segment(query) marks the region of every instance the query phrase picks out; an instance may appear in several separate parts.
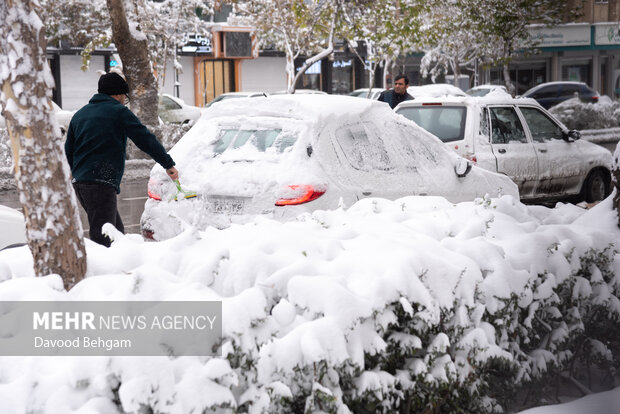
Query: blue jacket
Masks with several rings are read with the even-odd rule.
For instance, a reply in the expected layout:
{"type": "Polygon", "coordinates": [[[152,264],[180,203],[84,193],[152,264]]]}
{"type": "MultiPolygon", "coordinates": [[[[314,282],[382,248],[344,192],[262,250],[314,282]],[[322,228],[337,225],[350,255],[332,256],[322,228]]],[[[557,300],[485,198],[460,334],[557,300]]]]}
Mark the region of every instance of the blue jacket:
{"type": "Polygon", "coordinates": [[[400,103],[404,101],[415,99],[407,93],[403,94],[404,95],[396,94],[392,88],[391,90],[387,90],[382,92],[379,97],[378,100],[389,104],[392,109],[393,109],[400,103]]]}
{"type": "Polygon", "coordinates": [[[148,154],[165,169],[171,168],[175,163],[157,139],[127,107],[106,94],[95,94],[90,100],[88,104],[75,113],[68,128],[65,146],[65,152],[72,174],[74,182],[97,182],[112,185],[119,192],[125,165],[127,136],[133,141],[137,147],[148,154]]]}

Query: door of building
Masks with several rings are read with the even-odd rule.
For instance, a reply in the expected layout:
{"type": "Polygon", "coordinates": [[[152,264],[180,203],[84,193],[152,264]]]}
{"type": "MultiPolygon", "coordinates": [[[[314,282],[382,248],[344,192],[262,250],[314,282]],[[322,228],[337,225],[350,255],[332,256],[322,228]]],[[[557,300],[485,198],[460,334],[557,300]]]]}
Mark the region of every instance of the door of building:
{"type": "Polygon", "coordinates": [[[232,60],[202,60],[199,65],[199,80],[200,106],[205,106],[209,103],[216,97],[223,93],[234,91],[234,64],[232,60]]]}

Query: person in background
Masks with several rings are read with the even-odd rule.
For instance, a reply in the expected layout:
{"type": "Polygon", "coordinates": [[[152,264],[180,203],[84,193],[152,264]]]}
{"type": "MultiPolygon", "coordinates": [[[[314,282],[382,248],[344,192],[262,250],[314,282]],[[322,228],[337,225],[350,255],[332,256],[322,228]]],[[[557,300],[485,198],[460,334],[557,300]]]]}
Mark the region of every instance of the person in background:
{"type": "Polygon", "coordinates": [[[72,183],[78,199],[88,216],[90,240],[108,247],[111,243],[110,239],[102,234],[102,226],[106,223],[112,223],[120,232],[124,233],[124,227],[117,206],[117,195],[120,191],[120,185],[125,166],[127,138],[129,137],[139,148],[150,156],[166,170],[168,176],[173,180],[178,179],[178,173],[173,160],[155,136],[140,121],[127,106],[129,87],[124,78],[116,73],[106,73],[98,80],[98,93],[91,98],[88,104],[75,113],[68,128],[65,146],[65,152],[72,175],[72,183]]]}
{"type": "Polygon", "coordinates": [[[415,99],[407,93],[407,89],[409,84],[408,78],[404,75],[400,74],[401,75],[396,76],[394,83],[394,88],[390,90],[383,91],[378,98],[378,100],[387,103],[393,109],[400,103],[404,101],[415,99]]]}

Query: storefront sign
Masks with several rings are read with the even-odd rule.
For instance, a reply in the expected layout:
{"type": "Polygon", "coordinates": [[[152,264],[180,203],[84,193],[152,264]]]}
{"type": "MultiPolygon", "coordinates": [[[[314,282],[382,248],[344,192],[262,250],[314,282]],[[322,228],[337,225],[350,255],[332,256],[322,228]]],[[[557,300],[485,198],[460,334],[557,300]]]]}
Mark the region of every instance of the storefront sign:
{"type": "Polygon", "coordinates": [[[609,24],[599,24],[595,25],[595,45],[611,45],[620,44],[620,36],[619,32],[620,30],[619,25],[615,23],[609,24]]]}
{"type": "Polygon", "coordinates": [[[197,53],[212,54],[213,52],[212,46],[210,38],[205,36],[193,34],[187,34],[185,40],[185,44],[181,48],[181,52],[197,53]]]}
{"type": "Polygon", "coordinates": [[[555,47],[578,46],[589,46],[591,42],[590,25],[565,25],[563,26],[549,28],[542,26],[533,26],[529,28],[532,38],[539,40],[538,47],[555,47]]]}

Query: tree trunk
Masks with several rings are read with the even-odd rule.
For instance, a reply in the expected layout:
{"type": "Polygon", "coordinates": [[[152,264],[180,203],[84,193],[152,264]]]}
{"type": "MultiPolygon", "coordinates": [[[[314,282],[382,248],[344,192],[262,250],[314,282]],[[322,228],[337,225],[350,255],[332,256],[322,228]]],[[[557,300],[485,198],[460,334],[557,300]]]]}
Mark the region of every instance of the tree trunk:
{"type": "Polygon", "coordinates": [[[617,215],[618,219],[618,227],[620,227],[620,145],[617,144],[613,159],[614,161],[612,171],[612,182],[615,187],[616,191],[613,200],[613,205],[617,215]]]}
{"type": "Polygon", "coordinates": [[[137,25],[130,29],[123,0],[106,0],[112,24],[112,37],[122,62],[124,74],[128,83],[130,90],[131,107],[142,122],[161,139],[159,131],[158,108],[158,93],[157,84],[151,68],[151,63],[148,53],[148,46],[146,37],[139,29],[137,25]]]}
{"type": "Polygon", "coordinates": [[[0,66],[6,70],[0,72],[0,84],[3,94],[1,104],[12,146],[15,176],[26,223],[28,244],[33,256],[35,275],[40,276],[56,273],[60,275],[67,290],[83,279],[86,272],[86,254],[75,196],[70,184],[70,173],[65,159],[60,131],[50,102],[52,78],[46,57],[45,27],[37,16],[38,4],[35,0],[3,0],[0,4],[0,66]]]}
{"type": "Polygon", "coordinates": [[[506,62],[503,65],[503,74],[506,88],[509,94],[513,96],[513,98],[516,94],[516,90],[515,87],[510,78],[509,66],[506,62]]]}

